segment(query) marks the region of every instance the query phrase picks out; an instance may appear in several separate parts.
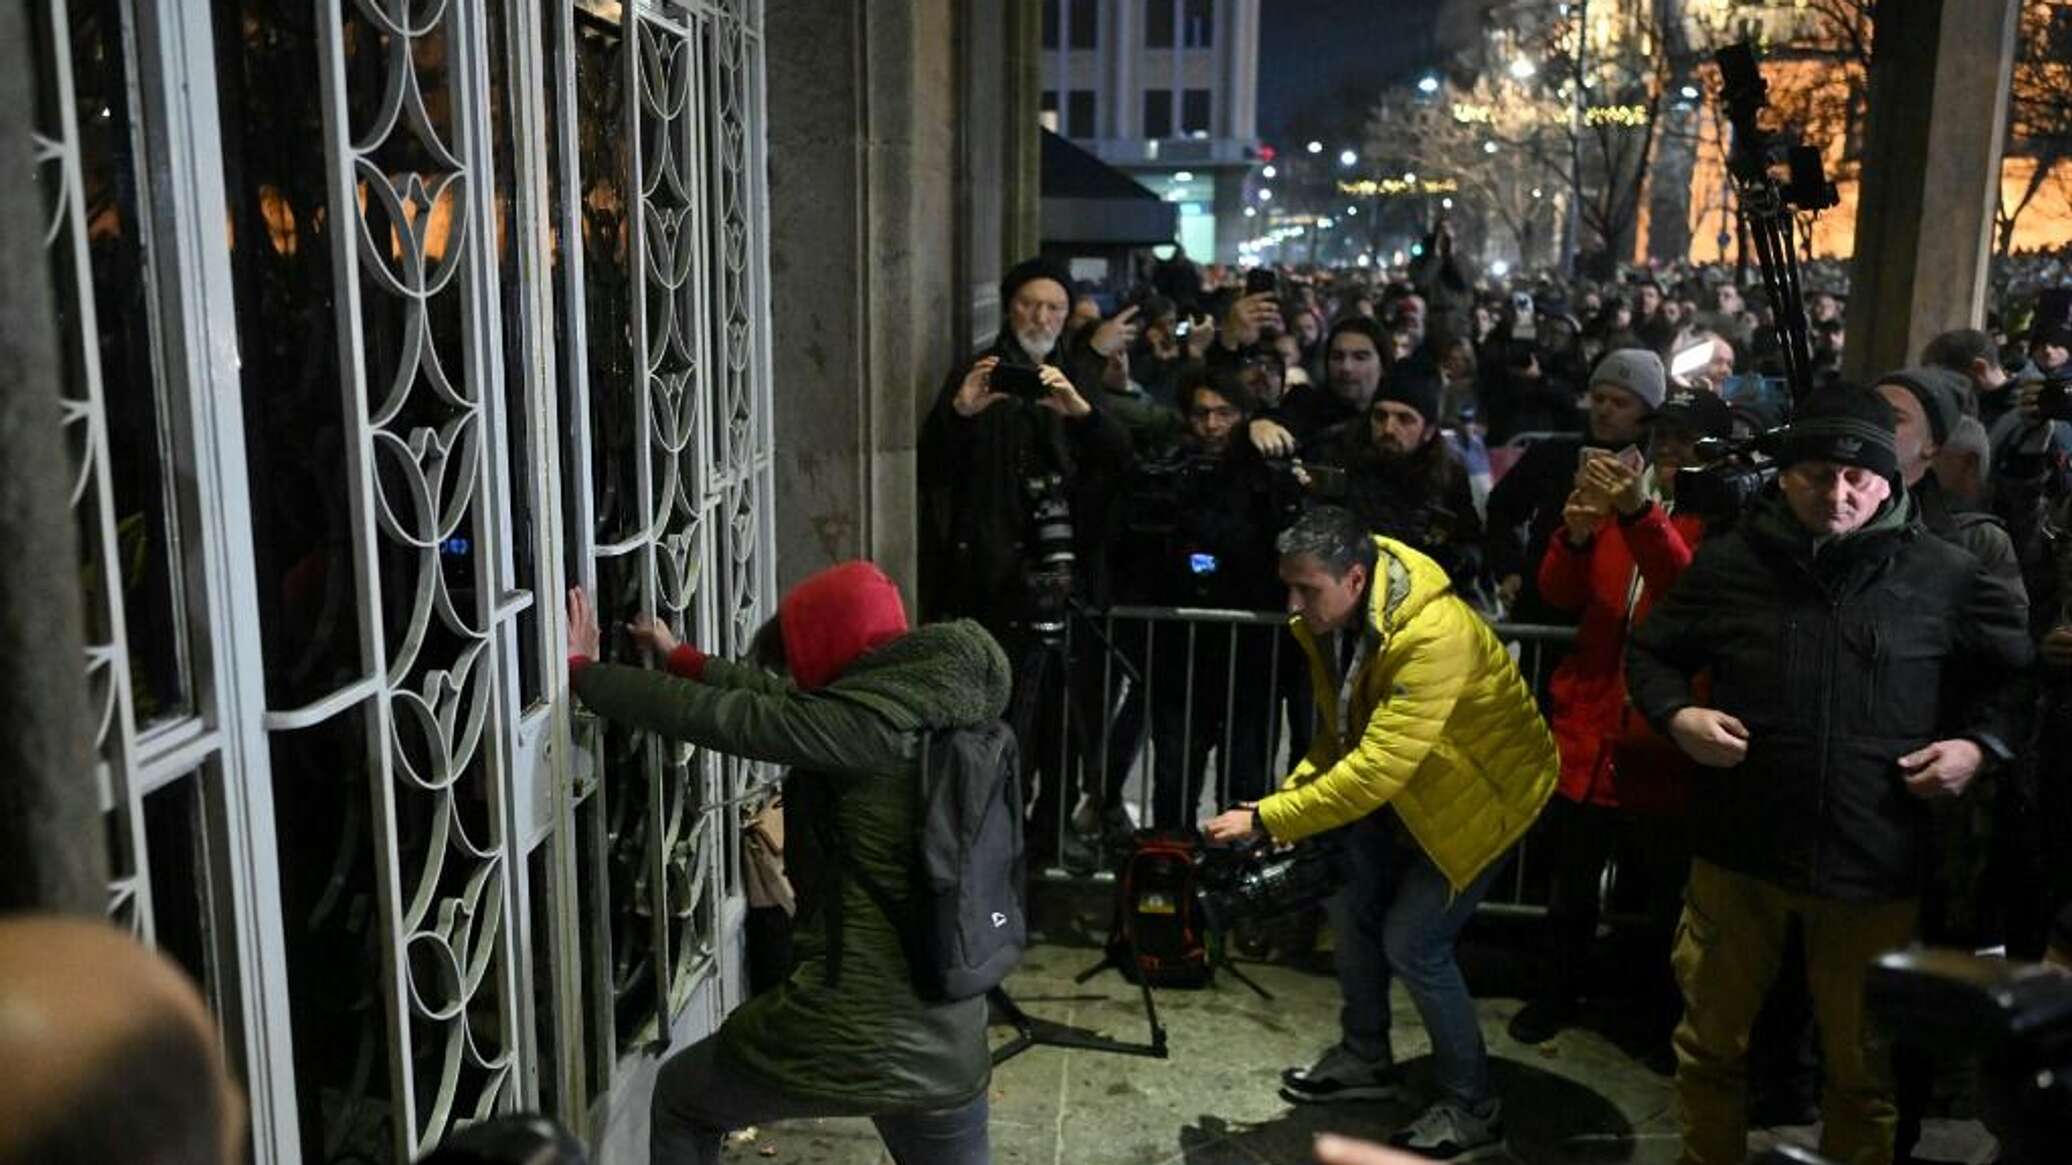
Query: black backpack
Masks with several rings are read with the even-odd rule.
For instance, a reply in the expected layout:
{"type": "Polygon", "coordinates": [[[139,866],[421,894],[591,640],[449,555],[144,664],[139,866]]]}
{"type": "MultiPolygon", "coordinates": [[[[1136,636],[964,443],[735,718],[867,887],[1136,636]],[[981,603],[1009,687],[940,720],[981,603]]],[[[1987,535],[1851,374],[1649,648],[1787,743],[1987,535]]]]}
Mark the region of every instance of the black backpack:
{"type": "MultiPolygon", "coordinates": [[[[886,888],[857,864],[828,814],[822,837],[844,875],[853,876],[900,934],[916,990],[925,1000],[954,1001],[981,995],[999,985],[1019,962],[1027,943],[1027,923],[1022,894],[1025,870],[1024,821],[1017,740],[1005,722],[922,735],[922,811],[909,909],[901,911],[886,888]]],[[[835,982],[840,961],[840,883],[828,892],[828,982],[835,982]]]]}
{"type": "Polygon", "coordinates": [[[1205,987],[1212,976],[1197,886],[1198,843],[1186,834],[1144,831],[1137,834],[1116,878],[1115,913],[1106,950],[1109,960],[1128,980],[1158,987],[1205,987]]]}

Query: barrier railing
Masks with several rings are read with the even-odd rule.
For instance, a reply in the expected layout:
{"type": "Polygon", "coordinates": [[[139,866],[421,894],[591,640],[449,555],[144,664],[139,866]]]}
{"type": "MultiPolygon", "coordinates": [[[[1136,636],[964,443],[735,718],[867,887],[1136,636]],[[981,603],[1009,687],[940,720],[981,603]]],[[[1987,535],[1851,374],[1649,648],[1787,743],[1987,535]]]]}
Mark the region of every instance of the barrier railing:
{"type": "MultiPolygon", "coordinates": [[[[1284,613],[1119,605],[1072,621],[1065,630],[1063,678],[1070,698],[1044,701],[1043,719],[1056,727],[1055,746],[1039,746],[1030,757],[1032,776],[1039,786],[1062,769],[1061,788],[1031,793],[1039,815],[1030,829],[1051,831],[1049,857],[1037,872],[1050,880],[1112,878],[1113,838],[1134,828],[1195,826],[1224,807],[1257,798],[1275,789],[1308,747],[1315,725],[1308,659],[1289,631],[1284,613]]],[[[1552,668],[1576,632],[1570,627],[1499,623],[1496,628],[1542,703],[1552,668]]],[[[1499,889],[1484,902],[1494,912],[1543,912],[1546,876],[1532,861],[1528,836],[1499,889]]]]}

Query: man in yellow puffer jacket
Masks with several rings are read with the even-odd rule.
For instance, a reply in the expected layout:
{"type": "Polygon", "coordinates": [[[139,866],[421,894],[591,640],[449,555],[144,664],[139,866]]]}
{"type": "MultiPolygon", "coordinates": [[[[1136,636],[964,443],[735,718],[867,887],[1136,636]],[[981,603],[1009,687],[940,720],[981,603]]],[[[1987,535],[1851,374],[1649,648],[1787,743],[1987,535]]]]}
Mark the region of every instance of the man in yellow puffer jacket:
{"type": "Polygon", "coordinates": [[[1350,512],[1327,506],[1310,512],[1283,534],[1278,547],[1296,635],[1309,655],[1321,724],[1312,748],[1276,794],[1211,820],[1207,833],[1220,842],[1264,833],[1285,843],[1335,830],[1349,882],[1331,904],[1342,992],[1342,1038],[1313,1065],[1285,1073],[1283,1096],[1301,1102],[1388,1099],[1401,1091],[1390,1048],[1388,990],[1391,975],[1402,979],[1431,1037],[1439,1097],[1391,1143],[1435,1159],[1453,1159],[1502,1144],[1502,1128],[1476,1012],[1455,958],[1456,936],[1549,798],[1560,773],[1555,744],[1529,689],[1491,627],[1453,591],[1442,567],[1399,542],[1369,535],[1350,512]]]}

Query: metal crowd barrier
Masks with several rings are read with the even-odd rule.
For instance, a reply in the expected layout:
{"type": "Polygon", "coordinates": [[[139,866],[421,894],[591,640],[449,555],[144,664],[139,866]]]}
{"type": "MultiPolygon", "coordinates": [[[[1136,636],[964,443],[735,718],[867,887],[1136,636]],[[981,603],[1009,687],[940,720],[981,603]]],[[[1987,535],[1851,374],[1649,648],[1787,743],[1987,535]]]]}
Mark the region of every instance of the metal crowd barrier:
{"type": "MultiPolygon", "coordinates": [[[[1115,856],[1103,838],[1132,828],[1195,826],[1224,807],[1274,790],[1308,748],[1315,716],[1307,657],[1289,631],[1286,613],[1118,605],[1071,621],[1064,636],[1066,698],[1045,702],[1044,719],[1056,725],[1056,747],[1025,748],[1025,758],[1038,785],[1063,766],[1063,795],[1030,794],[1047,819],[1031,821],[1031,829],[1052,830],[1051,859],[1036,873],[1047,880],[1112,880],[1115,856]]],[[[1561,626],[1497,624],[1497,629],[1547,712],[1547,679],[1576,630],[1561,626]]],[[[1499,913],[1544,913],[1547,873],[1533,862],[1529,835],[1501,886],[1485,900],[1483,910],[1499,913]]]]}

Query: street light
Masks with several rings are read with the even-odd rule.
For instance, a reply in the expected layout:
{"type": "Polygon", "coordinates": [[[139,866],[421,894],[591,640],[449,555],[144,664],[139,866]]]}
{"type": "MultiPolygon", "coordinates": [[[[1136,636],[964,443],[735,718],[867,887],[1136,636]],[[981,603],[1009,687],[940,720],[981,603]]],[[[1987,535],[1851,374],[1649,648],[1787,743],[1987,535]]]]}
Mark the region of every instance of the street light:
{"type": "Polygon", "coordinates": [[[1339,158],[1341,166],[1349,168],[1355,165],[1358,160],[1358,155],[1354,149],[1346,148],[1340,153],[1339,158]]]}
{"type": "Polygon", "coordinates": [[[1270,180],[1277,177],[1277,168],[1273,165],[1269,164],[1264,167],[1261,172],[1263,177],[1270,180]]]}
{"type": "Polygon", "coordinates": [[[1427,95],[1436,94],[1440,87],[1440,80],[1434,75],[1427,75],[1419,81],[1417,86],[1420,92],[1427,95]]]}
{"type": "Polygon", "coordinates": [[[1687,100],[1695,100],[1699,98],[1700,92],[1695,86],[1685,85],[1680,89],[1680,95],[1687,100]]]}
{"type": "Polygon", "coordinates": [[[1244,217],[1256,217],[1257,211],[1256,207],[1247,206],[1243,210],[1244,217]]]}
{"type": "Polygon", "coordinates": [[[1403,176],[1403,181],[1407,184],[1417,182],[1417,177],[1416,172],[1406,171],[1403,176]]]}
{"type": "Polygon", "coordinates": [[[1512,78],[1522,81],[1527,80],[1534,76],[1536,72],[1536,67],[1531,60],[1521,57],[1513,60],[1509,65],[1508,72],[1512,78]]]}
{"type": "Polygon", "coordinates": [[[1485,141],[1483,145],[1483,151],[1488,154],[1492,155],[1498,152],[1498,145],[1492,140],[1490,141],[1485,141]]]}
{"type": "Polygon", "coordinates": [[[1273,197],[1273,191],[1269,188],[1262,188],[1259,192],[1258,196],[1261,201],[1271,201],[1273,197]]]}
{"type": "Polygon", "coordinates": [[[1454,206],[1454,201],[1450,196],[1442,199],[1441,205],[1442,209],[1451,210],[1454,206]]]}
{"type": "Polygon", "coordinates": [[[1313,155],[1322,153],[1324,148],[1322,143],[1316,140],[1312,140],[1307,143],[1306,149],[1308,153],[1313,155]]]}
{"type": "Polygon", "coordinates": [[[1355,206],[1348,206],[1345,211],[1345,215],[1348,217],[1355,217],[1358,213],[1358,208],[1355,206]]]}

